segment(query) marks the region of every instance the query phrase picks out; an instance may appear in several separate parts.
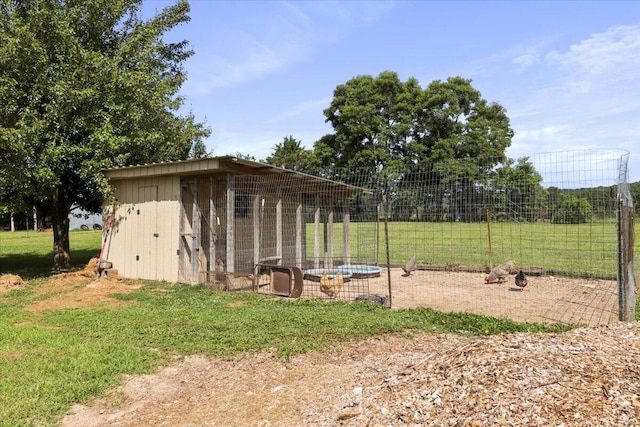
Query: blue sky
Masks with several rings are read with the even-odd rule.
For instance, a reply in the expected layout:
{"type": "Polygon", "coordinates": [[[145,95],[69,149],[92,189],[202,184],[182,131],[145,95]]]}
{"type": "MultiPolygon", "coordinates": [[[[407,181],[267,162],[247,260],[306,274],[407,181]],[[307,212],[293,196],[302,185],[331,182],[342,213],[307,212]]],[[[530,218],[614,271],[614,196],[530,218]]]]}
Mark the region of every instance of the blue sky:
{"type": "MultiPolygon", "coordinates": [[[[184,108],[212,128],[212,136],[205,142],[214,155],[252,154],[256,159],[265,159],[284,138],[291,135],[309,149],[318,138],[333,131],[321,111],[329,106],[335,87],[358,75],[376,76],[383,71],[395,71],[403,81],[414,76],[424,88],[432,81],[459,75],[472,80],[472,85],[482,93],[483,98],[504,105],[516,135],[506,153],[513,158],[539,153],[588,148],[629,150],[629,179],[640,182],[640,1],[549,1],[460,1],[340,2],[318,1],[221,1],[191,0],[191,22],[174,30],[167,38],[189,40],[196,54],[186,62],[188,78],[181,91],[186,100],[184,108]]],[[[161,0],[143,0],[145,15],[174,3],[161,0]]]]}

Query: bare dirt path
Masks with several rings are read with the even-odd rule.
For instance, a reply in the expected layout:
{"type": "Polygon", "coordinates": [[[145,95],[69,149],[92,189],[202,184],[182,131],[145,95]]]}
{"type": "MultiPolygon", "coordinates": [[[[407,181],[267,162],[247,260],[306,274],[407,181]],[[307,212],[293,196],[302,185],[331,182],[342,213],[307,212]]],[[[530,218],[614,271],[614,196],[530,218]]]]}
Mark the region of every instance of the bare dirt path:
{"type": "Polygon", "coordinates": [[[511,425],[538,426],[639,426],[640,419],[640,324],[634,323],[578,329],[562,334],[513,334],[467,339],[456,336],[419,333],[411,337],[388,336],[375,338],[323,353],[311,353],[293,356],[289,361],[278,360],[272,353],[247,354],[232,362],[195,355],[187,357],[150,375],[125,378],[125,384],[91,406],[75,406],[62,423],[65,427],[134,426],[392,426],[399,425],[467,426],[511,425]]]}

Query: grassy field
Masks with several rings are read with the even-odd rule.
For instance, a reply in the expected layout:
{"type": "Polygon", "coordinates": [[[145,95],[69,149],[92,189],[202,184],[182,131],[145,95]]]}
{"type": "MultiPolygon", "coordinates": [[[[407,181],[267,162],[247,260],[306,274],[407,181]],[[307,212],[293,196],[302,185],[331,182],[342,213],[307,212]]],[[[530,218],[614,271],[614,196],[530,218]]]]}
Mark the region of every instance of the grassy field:
{"type": "Polygon", "coordinates": [[[472,335],[480,335],[520,331],[563,331],[571,326],[526,324],[469,314],[443,314],[429,309],[409,310],[391,310],[365,303],[325,303],[315,300],[289,300],[246,293],[226,293],[193,286],[149,283],[133,293],[116,296],[123,303],[117,308],[48,310],[39,312],[23,311],[24,306],[45,296],[36,291],[45,279],[35,279],[25,289],[13,291],[0,299],[0,426],[33,425],[54,425],[74,402],[86,402],[120,381],[120,374],[142,374],[181,355],[202,354],[229,359],[239,353],[274,348],[283,360],[295,353],[338,347],[345,343],[382,333],[410,333],[415,330],[472,335]]]}
{"type": "MultiPolygon", "coordinates": [[[[0,272],[13,272],[29,279],[25,287],[0,296],[0,426],[55,425],[74,402],[87,403],[121,381],[121,375],[146,373],[181,356],[195,354],[229,358],[242,352],[251,352],[274,348],[283,360],[296,353],[336,347],[377,334],[388,333],[410,334],[417,330],[468,335],[481,335],[522,331],[562,331],[572,327],[567,325],[521,323],[466,313],[446,314],[428,309],[392,310],[363,303],[325,302],[313,300],[290,300],[249,293],[223,293],[202,287],[150,282],[132,293],[116,295],[119,306],[31,311],[23,310],[27,305],[50,298],[57,290],[46,291],[52,259],[50,233],[20,232],[16,233],[0,233],[0,272]]],[[[445,263],[454,250],[448,248],[458,240],[465,242],[457,248],[460,261],[473,265],[483,259],[472,252],[482,250],[482,231],[465,224],[451,224],[451,230],[419,228],[413,223],[390,223],[391,232],[406,234],[404,239],[392,240],[394,261],[400,261],[419,248],[436,247],[433,263],[445,263]]],[[[75,267],[81,267],[99,252],[101,241],[100,232],[78,232],[71,233],[72,256],[75,267]]],[[[565,232],[563,244],[555,228],[544,233],[547,246],[574,245],[573,238],[565,232]]],[[[510,229],[498,227],[494,232],[503,233],[503,242],[510,233],[528,233],[524,228],[510,229]]],[[[576,271],[583,267],[576,263],[576,271]]]]}
{"type": "MultiPolygon", "coordinates": [[[[239,353],[275,348],[283,360],[296,353],[330,348],[377,334],[388,333],[410,334],[412,330],[477,335],[529,331],[563,331],[572,326],[528,324],[470,314],[443,314],[430,309],[392,310],[364,303],[325,302],[314,300],[290,300],[249,293],[224,293],[201,287],[149,282],[135,292],[116,295],[121,304],[117,307],[54,309],[35,311],[23,310],[29,304],[43,301],[62,291],[47,287],[51,280],[46,276],[52,260],[50,233],[21,232],[0,234],[2,269],[29,277],[25,287],[0,295],[0,426],[55,425],[74,402],[86,403],[121,381],[121,374],[147,373],[179,356],[198,353],[228,359],[239,353]]],[[[101,234],[90,231],[71,233],[72,255],[76,266],[81,267],[100,250],[101,234]]],[[[72,290],[83,286],[71,284],[72,290]]]]}
{"type": "MultiPolygon", "coordinates": [[[[541,268],[549,274],[615,279],[617,273],[616,258],[617,234],[615,222],[599,221],[585,224],[515,223],[492,223],[491,228],[491,243],[494,266],[508,259],[516,259],[520,266],[541,268]]],[[[391,263],[398,264],[403,263],[415,254],[422,263],[429,265],[462,265],[478,267],[489,266],[491,258],[489,252],[488,228],[486,223],[443,223],[389,222],[388,228],[391,263]]],[[[352,257],[359,260],[376,260],[384,264],[386,260],[384,236],[384,224],[366,223],[351,223],[352,257]]],[[[342,224],[335,224],[333,232],[334,238],[334,257],[342,258],[342,224]]],[[[312,223],[307,228],[307,254],[312,257],[314,228],[312,223]]],[[[636,245],[636,250],[640,250],[640,246],[636,245]]]]}
{"type": "MultiPolygon", "coordinates": [[[[560,225],[545,223],[492,223],[492,247],[494,264],[510,259],[516,259],[523,267],[539,267],[550,274],[615,279],[617,273],[616,246],[617,233],[615,223],[606,221],[575,225],[560,225]]],[[[415,254],[422,263],[432,265],[464,265],[480,267],[490,265],[487,223],[438,223],[392,222],[388,226],[391,263],[401,264],[415,254]]],[[[28,278],[48,275],[53,265],[52,234],[29,231],[14,232],[0,232],[0,273],[9,272],[28,278]]],[[[351,227],[352,257],[359,261],[386,263],[386,259],[383,224],[367,223],[353,223],[351,227]]],[[[101,231],[77,231],[70,232],[72,265],[76,268],[84,266],[89,259],[99,254],[101,243],[101,231]]],[[[336,223],[333,228],[334,242],[334,258],[343,257],[342,234],[342,223],[336,223]]],[[[307,255],[313,257],[314,224],[307,224],[307,255]]],[[[636,252],[640,251],[640,245],[636,243],[636,252]]],[[[640,229],[636,226],[636,236],[640,229]]]]}
{"type": "MultiPolygon", "coordinates": [[[[17,274],[26,279],[46,276],[50,275],[53,264],[53,234],[49,232],[23,231],[16,232],[0,232],[0,274],[5,273],[17,274]]],[[[75,230],[70,232],[70,243],[72,268],[83,268],[92,257],[98,257],[100,251],[102,238],[101,231],[87,231],[75,230]]]]}

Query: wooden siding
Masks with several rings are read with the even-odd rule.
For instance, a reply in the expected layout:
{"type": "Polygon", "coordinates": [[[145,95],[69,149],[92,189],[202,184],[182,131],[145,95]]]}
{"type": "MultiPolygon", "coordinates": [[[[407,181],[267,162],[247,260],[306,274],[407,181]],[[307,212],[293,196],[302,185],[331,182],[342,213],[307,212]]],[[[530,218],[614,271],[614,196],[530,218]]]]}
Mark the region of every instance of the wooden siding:
{"type": "Polygon", "coordinates": [[[118,202],[114,224],[107,241],[108,249],[105,256],[123,277],[174,282],[178,281],[179,208],[180,192],[179,177],[175,176],[132,179],[119,181],[114,189],[115,197],[118,202]]]}

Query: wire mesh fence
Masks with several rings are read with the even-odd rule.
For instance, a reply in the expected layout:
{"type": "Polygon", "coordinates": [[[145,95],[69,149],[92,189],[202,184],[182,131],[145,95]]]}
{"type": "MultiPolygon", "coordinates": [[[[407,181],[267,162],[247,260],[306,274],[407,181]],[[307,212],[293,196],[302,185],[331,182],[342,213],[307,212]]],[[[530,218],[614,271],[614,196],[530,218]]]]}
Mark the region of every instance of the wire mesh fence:
{"type": "Polygon", "coordinates": [[[260,292],[352,301],[363,298],[396,307],[430,307],[445,311],[461,311],[508,317],[514,320],[600,324],[618,320],[621,290],[619,283],[621,194],[628,195],[627,153],[608,151],[575,151],[538,154],[501,164],[471,160],[397,168],[333,170],[320,176],[293,174],[230,177],[226,182],[226,197],[217,197],[216,216],[204,211],[203,216],[212,218],[209,224],[212,241],[205,244],[219,255],[216,267],[211,265],[205,279],[230,288],[250,288],[260,292]],[[486,277],[497,265],[512,259],[517,267],[495,281],[486,282],[486,277]],[[528,282],[525,287],[515,285],[515,276],[520,270],[528,282]],[[226,225],[233,218],[232,235],[226,225]]]}

